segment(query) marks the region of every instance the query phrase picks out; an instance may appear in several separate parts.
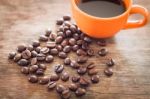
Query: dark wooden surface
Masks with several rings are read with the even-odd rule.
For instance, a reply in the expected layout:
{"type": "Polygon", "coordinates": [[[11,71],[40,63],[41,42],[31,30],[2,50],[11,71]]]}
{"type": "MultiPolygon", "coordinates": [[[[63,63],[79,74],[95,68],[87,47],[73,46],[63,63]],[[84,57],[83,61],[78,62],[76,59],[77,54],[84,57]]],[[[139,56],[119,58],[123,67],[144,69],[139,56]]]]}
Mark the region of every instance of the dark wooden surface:
{"type": "MultiPolygon", "coordinates": [[[[56,91],[49,92],[46,90],[46,86],[36,84],[32,84],[27,81],[27,77],[20,73],[20,67],[12,62],[8,61],[7,56],[9,52],[15,50],[18,44],[23,43],[29,44],[33,39],[37,39],[39,35],[43,33],[46,28],[51,27],[54,31],[55,27],[55,20],[65,14],[70,12],[69,4],[69,0],[0,0],[0,61],[0,99],[57,99],[60,97],[54,92],[56,91]]],[[[82,99],[139,99],[150,99],[150,23],[144,27],[136,29],[127,30],[123,30],[117,35],[109,41],[108,48],[110,51],[108,57],[112,57],[116,60],[117,64],[114,68],[114,73],[113,77],[109,78],[105,77],[102,70],[106,67],[104,64],[106,58],[96,57],[89,60],[91,61],[95,61],[99,70],[101,77],[101,81],[99,84],[93,85],[88,89],[88,93],[82,99]]],[[[134,0],[134,4],[135,3],[142,5],[146,7],[150,10],[150,0],[134,0]]],[[[52,73],[53,67],[54,64],[63,62],[57,58],[53,64],[48,64],[48,69],[46,73],[47,75],[52,73]]],[[[95,50],[100,49],[96,45],[92,45],[95,50]]],[[[67,70],[70,71],[70,74],[74,73],[74,71],[70,69],[67,70]]],[[[138,16],[134,16],[131,18],[139,18],[138,16]]],[[[73,94],[72,99],[76,99],[73,94]]],[[[71,55],[70,55],[71,58],[76,57],[71,55]]]]}

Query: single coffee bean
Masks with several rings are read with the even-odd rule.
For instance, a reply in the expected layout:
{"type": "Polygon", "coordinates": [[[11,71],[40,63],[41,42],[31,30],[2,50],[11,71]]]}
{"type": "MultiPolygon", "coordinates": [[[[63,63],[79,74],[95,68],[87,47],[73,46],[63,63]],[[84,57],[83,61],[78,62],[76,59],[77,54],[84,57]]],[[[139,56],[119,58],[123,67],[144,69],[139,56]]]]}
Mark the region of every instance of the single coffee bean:
{"type": "Polygon", "coordinates": [[[57,36],[61,36],[61,37],[65,38],[66,36],[64,32],[60,32],[60,30],[57,34],[57,36]]]}
{"type": "Polygon", "coordinates": [[[64,21],[63,18],[59,18],[61,19],[56,20],[56,24],[58,25],[62,25],[64,21]]]}
{"type": "Polygon", "coordinates": [[[69,44],[72,46],[74,46],[76,44],[76,40],[74,38],[70,38],[69,40],[69,44]]]}
{"type": "Polygon", "coordinates": [[[83,63],[87,62],[88,58],[85,56],[80,56],[76,59],[78,63],[83,63]]]}
{"type": "Polygon", "coordinates": [[[85,42],[84,41],[80,39],[80,40],[77,41],[77,45],[81,45],[85,42]]]}
{"type": "Polygon", "coordinates": [[[55,44],[57,43],[53,42],[50,41],[46,43],[46,46],[49,48],[53,48],[57,45],[55,44]]]}
{"type": "Polygon", "coordinates": [[[67,56],[68,55],[64,52],[59,52],[58,56],[63,59],[65,59],[67,56]]]}
{"type": "Polygon", "coordinates": [[[43,54],[45,54],[49,53],[50,50],[48,49],[50,48],[44,47],[39,51],[43,54]]]}
{"type": "Polygon", "coordinates": [[[74,51],[74,52],[78,50],[79,48],[79,46],[78,45],[74,45],[73,47],[72,45],[72,51],[74,51]]]}
{"type": "Polygon", "coordinates": [[[33,45],[28,45],[27,48],[27,50],[31,51],[30,52],[34,50],[33,45]]]}
{"type": "Polygon", "coordinates": [[[58,81],[59,80],[59,76],[56,74],[52,74],[50,77],[50,81],[58,81]]]}
{"type": "Polygon", "coordinates": [[[92,42],[92,39],[89,37],[85,36],[84,39],[85,42],[90,43],[92,42]]]}
{"type": "Polygon", "coordinates": [[[32,73],[36,72],[38,69],[39,68],[38,65],[33,65],[29,67],[29,72],[32,73]]]}
{"type": "Polygon", "coordinates": [[[56,39],[57,35],[58,34],[52,33],[51,33],[49,37],[50,40],[54,41],[56,39]]]}
{"type": "Polygon", "coordinates": [[[62,51],[63,49],[61,45],[56,45],[56,48],[58,51],[62,51]]]}
{"type": "Polygon", "coordinates": [[[23,51],[21,55],[22,55],[22,58],[27,59],[31,58],[31,52],[28,50],[24,50],[26,51],[23,51]]]}
{"type": "MultiPolygon", "coordinates": [[[[64,34],[68,29],[69,31],[69,26],[64,25],[63,30],[64,34]]],[[[68,23],[68,25],[69,25],[69,24],[68,23]]]]}
{"type": "Polygon", "coordinates": [[[62,17],[64,18],[63,19],[66,21],[72,20],[71,19],[70,15],[66,15],[62,17]]]}
{"type": "Polygon", "coordinates": [[[71,25],[72,24],[68,21],[66,21],[63,23],[65,27],[66,25],[68,28],[68,30],[71,25]]]}
{"type": "Polygon", "coordinates": [[[98,83],[99,81],[99,76],[98,75],[94,75],[91,77],[91,81],[94,83],[98,83]]]}
{"type": "Polygon", "coordinates": [[[16,62],[18,62],[21,58],[22,57],[20,53],[19,53],[15,55],[14,60],[16,62]]]}
{"type": "Polygon", "coordinates": [[[36,51],[32,51],[31,54],[32,57],[36,57],[38,53],[36,51]]]}
{"type": "Polygon", "coordinates": [[[66,65],[70,65],[71,62],[70,58],[65,58],[64,61],[65,66],[66,65]]]}
{"type": "Polygon", "coordinates": [[[48,41],[48,37],[44,35],[41,35],[39,38],[39,40],[44,42],[48,41]]]}
{"type": "Polygon", "coordinates": [[[64,39],[61,43],[61,46],[64,47],[68,45],[69,43],[68,39],[64,39]]]}
{"type": "Polygon", "coordinates": [[[29,68],[27,67],[22,67],[21,69],[21,73],[25,74],[29,74],[29,68]]]}
{"type": "MultiPolygon", "coordinates": [[[[79,34],[75,33],[74,32],[73,37],[75,40],[79,40],[80,37],[79,34]]],[[[76,41],[76,43],[77,43],[77,42],[76,41]]]]}
{"type": "Polygon", "coordinates": [[[86,73],[87,72],[87,68],[82,66],[83,67],[81,67],[77,70],[78,74],[82,75],[86,73]]]}
{"type": "Polygon", "coordinates": [[[75,75],[73,76],[72,77],[72,82],[78,82],[80,80],[80,76],[76,75],[75,75]]]}
{"type": "Polygon", "coordinates": [[[87,54],[84,50],[80,49],[79,48],[76,52],[78,56],[84,55],[88,55],[87,54]]]}
{"type": "Polygon", "coordinates": [[[41,69],[46,70],[47,68],[48,67],[44,64],[40,64],[38,65],[39,69],[41,69]]]}
{"type": "Polygon", "coordinates": [[[33,83],[37,83],[38,81],[38,77],[35,75],[30,75],[28,79],[29,81],[29,82],[33,83]]]}
{"type": "Polygon", "coordinates": [[[58,45],[59,44],[63,41],[63,37],[62,36],[57,36],[59,37],[56,37],[55,41],[58,45]]]}
{"type": "Polygon", "coordinates": [[[36,75],[44,75],[44,70],[43,69],[39,69],[36,71],[36,75]]]}
{"type": "Polygon", "coordinates": [[[72,84],[69,85],[69,89],[72,91],[76,91],[78,88],[78,86],[77,85],[72,83],[72,84]]]}
{"type": "Polygon", "coordinates": [[[59,53],[58,49],[54,48],[50,50],[50,54],[53,55],[57,55],[59,53]]]}
{"type": "Polygon", "coordinates": [[[42,48],[39,46],[35,48],[35,50],[37,53],[41,53],[40,52],[42,48]]]}
{"type": "Polygon", "coordinates": [[[35,57],[31,59],[30,64],[32,65],[36,65],[37,63],[37,58],[35,57]]]}
{"type": "Polygon", "coordinates": [[[49,37],[52,32],[52,31],[49,27],[45,32],[45,36],[49,37]]]}
{"type": "Polygon", "coordinates": [[[81,66],[75,61],[71,61],[70,66],[75,69],[77,69],[81,66]]]}
{"type": "Polygon", "coordinates": [[[56,90],[60,95],[66,88],[62,85],[57,85],[56,90]]]}
{"type": "Polygon", "coordinates": [[[78,96],[82,96],[86,94],[86,90],[82,88],[78,88],[75,93],[77,97],[78,96]]]}
{"type": "Polygon", "coordinates": [[[112,59],[108,59],[108,61],[106,63],[107,66],[111,67],[115,65],[115,61],[111,58],[112,59]]]}
{"type": "Polygon", "coordinates": [[[103,48],[99,50],[98,53],[100,56],[106,56],[108,54],[108,50],[105,48],[103,48]]]}
{"type": "Polygon", "coordinates": [[[102,40],[97,41],[97,44],[100,46],[106,46],[107,44],[106,40],[102,39],[102,40]]]}
{"type": "Polygon", "coordinates": [[[29,61],[25,59],[21,59],[18,61],[18,65],[22,66],[26,66],[29,65],[29,61]]]}
{"type": "Polygon", "coordinates": [[[83,33],[80,34],[80,39],[82,39],[83,40],[85,36],[85,34],[83,33]]]}
{"type": "Polygon", "coordinates": [[[107,76],[112,76],[113,75],[113,71],[112,68],[107,68],[104,70],[104,74],[107,76]]]}
{"type": "Polygon", "coordinates": [[[66,37],[71,37],[72,36],[72,32],[70,30],[66,30],[65,33],[66,37]]]}
{"type": "Polygon", "coordinates": [[[67,89],[63,91],[61,95],[62,98],[65,99],[69,99],[71,96],[71,94],[69,90],[67,89]]]}
{"type": "Polygon", "coordinates": [[[90,83],[89,80],[83,77],[81,77],[79,82],[81,86],[85,87],[89,86],[90,83]]]}
{"type": "Polygon", "coordinates": [[[92,69],[96,67],[94,64],[94,62],[89,62],[87,65],[87,69],[92,69]]]}
{"type": "Polygon", "coordinates": [[[40,61],[44,61],[46,57],[44,54],[37,54],[37,60],[40,61]]]}
{"type": "Polygon", "coordinates": [[[87,51],[87,55],[90,56],[94,56],[94,54],[95,54],[93,49],[88,49],[87,51]]]}
{"type": "Polygon", "coordinates": [[[40,46],[40,42],[36,40],[32,42],[33,47],[37,47],[40,46]]]}
{"type": "Polygon", "coordinates": [[[16,55],[16,52],[10,52],[8,56],[9,59],[13,59],[16,55]]]}
{"type": "Polygon", "coordinates": [[[71,25],[70,28],[71,32],[75,33],[77,30],[77,29],[75,25],[71,25]]]}
{"type": "Polygon", "coordinates": [[[89,47],[88,43],[83,43],[81,47],[83,50],[88,50],[89,48],[89,47]]]}
{"type": "Polygon", "coordinates": [[[69,74],[67,72],[63,72],[65,73],[62,73],[61,78],[62,81],[68,81],[69,79],[69,74]]]}
{"type": "Polygon", "coordinates": [[[98,72],[98,70],[93,68],[94,69],[90,69],[88,72],[88,75],[96,75],[98,72]]]}
{"type": "Polygon", "coordinates": [[[63,52],[68,53],[71,51],[71,46],[68,45],[63,48],[63,52]]]}
{"type": "Polygon", "coordinates": [[[55,58],[51,55],[50,55],[46,56],[45,62],[46,61],[47,63],[51,63],[54,59],[55,58]]]}
{"type": "Polygon", "coordinates": [[[49,77],[47,76],[43,76],[45,77],[41,77],[39,80],[39,83],[43,85],[48,83],[49,81],[49,77]]]}
{"type": "Polygon", "coordinates": [[[64,32],[64,25],[61,25],[60,27],[59,25],[58,32],[64,32]]]}
{"type": "Polygon", "coordinates": [[[64,70],[64,66],[60,64],[59,64],[55,66],[55,71],[56,73],[60,73],[64,70]]]}
{"type": "Polygon", "coordinates": [[[22,51],[26,50],[27,46],[24,44],[20,44],[19,46],[18,44],[17,50],[18,52],[22,52],[22,51]]]}
{"type": "Polygon", "coordinates": [[[57,84],[54,82],[49,82],[47,86],[48,90],[51,90],[55,88],[57,84]]]}

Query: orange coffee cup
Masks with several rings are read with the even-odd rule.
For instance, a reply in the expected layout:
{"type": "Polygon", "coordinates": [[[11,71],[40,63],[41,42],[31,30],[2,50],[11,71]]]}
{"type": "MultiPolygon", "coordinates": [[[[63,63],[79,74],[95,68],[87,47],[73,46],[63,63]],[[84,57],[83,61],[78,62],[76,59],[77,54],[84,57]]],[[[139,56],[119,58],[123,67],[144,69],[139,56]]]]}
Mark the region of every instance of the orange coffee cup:
{"type": "Polygon", "coordinates": [[[73,16],[79,28],[86,34],[92,37],[97,38],[106,38],[114,36],[116,33],[122,29],[136,28],[144,26],[148,21],[148,19],[149,13],[147,9],[141,6],[137,5],[132,5],[132,0],[126,0],[122,1],[124,2],[126,7],[126,11],[122,14],[118,16],[107,18],[96,17],[88,14],[79,9],[78,6],[77,6],[80,1],[81,0],[71,0],[71,3],[73,16]],[[141,20],[135,21],[128,21],[128,19],[131,14],[140,14],[144,16],[145,17],[141,20]]]}

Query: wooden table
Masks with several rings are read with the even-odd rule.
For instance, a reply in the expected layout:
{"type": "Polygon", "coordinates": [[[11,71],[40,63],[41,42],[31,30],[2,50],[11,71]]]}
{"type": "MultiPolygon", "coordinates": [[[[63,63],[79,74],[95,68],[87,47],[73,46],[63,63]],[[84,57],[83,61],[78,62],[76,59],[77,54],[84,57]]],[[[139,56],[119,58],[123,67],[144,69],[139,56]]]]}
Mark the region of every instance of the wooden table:
{"type": "MultiPolygon", "coordinates": [[[[20,73],[20,67],[15,64],[7,59],[8,52],[15,50],[17,45],[24,42],[28,44],[32,42],[33,39],[38,39],[39,35],[44,33],[45,29],[51,27],[54,31],[55,25],[55,20],[59,18],[65,14],[70,13],[69,0],[0,0],[0,58],[1,56],[0,63],[0,99],[57,99],[60,97],[53,91],[49,92],[46,90],[46,86],[44,86],[37,84],[32,84],[27,81],[27,77],[20,73]]],[[[150,23],[144,27],[136,29],[120,31],[120,33],[113,38],[109,40],[108,48],[110,52],[108,57],[112,57],[116,60],[116,64],[114,68],[114,74],[111,78],[107,78],[103,73],[104,68],[106,67],[104,63],[106,60],[106,58],[99,57],[95,57],[89,60],[91,61],[95,61],[100,73],[101,77],[101,82],[95,85],[91,85],[86,95],[79,99],[141,99],[150,99],[150,23]]],[[[146,7],[150,10],[150,0],[134,0],[134,4],[135,3],[142,5],[146,7]]],[[[57,58],[53,64],[47,64],[48,66],[47,74],[51,74],[53,69],[54,64],[62,62],[63,61],[57,58]]],[[[100,48],[95,45],[92,45],[96,51],[100,48]]],[[[71,99],[75,99],[77,98],[73,95],[71,99]]],[[[140,17],[133,16],[134,19],[140,17]]],[[[67,69],[69,71],[75,71],[67,69]]],[[[69,57],[74,57],[73,55],[69,57]]]]}

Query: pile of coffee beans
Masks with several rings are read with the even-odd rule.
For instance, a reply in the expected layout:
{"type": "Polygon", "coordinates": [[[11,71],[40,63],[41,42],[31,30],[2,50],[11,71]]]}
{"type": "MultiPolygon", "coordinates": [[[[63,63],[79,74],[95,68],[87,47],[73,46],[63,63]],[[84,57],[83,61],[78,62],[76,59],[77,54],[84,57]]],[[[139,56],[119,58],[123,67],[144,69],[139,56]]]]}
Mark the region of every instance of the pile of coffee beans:
{"type": "MultiPolygon", "coordinates": [[[[96,68],[96,64],[92,62],[88,62],[88,59],[94,57],[92,56],[99,55],[100,57],[104,57],[108,54],[108,50],[105,47],[107,44],[106,40],[102,39],[95,42],[100,46],[104,48],[102,48],[97,52],[94,51],[89,45],[93,43],[94,39],[91,38],[83,33],[78,27],[78,26],[70,22],[71,18],[70,16],[66,15],[56,21],[56,25],[58,26],[57,31],[57,33],[52,33],[52,29],[47,29],[45,33],[39,37],[39,40],[34,40],[31,44],[27,45],[25,44],[21,44],[17,47],[17,51],[15,52],[10,52],[8,58],[12,60],[18,64],[21,68],[21,72],[26,75],[28,75],[28,81],[32,83],[38,83],[43,85],[47,84],[47,89],[50,91],[55,89],[58,94],[64,99],[69,99],[71,96],[71,91],[75,93],[76,96],[79,97],[85,95],[88,87],[91,84],[99,83],[100,79],[99,74],[98,76],[98,71],[96,68]],[[44,64],[43,63],[45,62],[50,64],[54,61],[54,57],[55,57],[57,56],[61,59],[63,59],[64,64],[56,64],[54,67],[54,73],[50,75],[45,75],[45,72],[48,67],[44,64]],[[77,59],[71,60],[67,54],[71,52],[75,52],[78,57],[77,59]],[[65,66],[72,68],[76,71],[76,74],[72,75],[70,75],[68,71],[65,70],[65,66]],[[64,82],[71,80],[72,83],[67,86],[65,86],[62,84],[58,84],[57,81],[58,81],[61,80],[64,82]],[[46,44],[44,45],[46,46],[41,46],[41,42],[46,44]],[[87,74],[89,76],[83,76],[87,74]]],[[[107,67],[104,71],[104,74],[109,77],[113,75],[113,71],[112,68],[115,64],[114,60],[112,58],[108,59],[106,63],[107,67]]]]}

